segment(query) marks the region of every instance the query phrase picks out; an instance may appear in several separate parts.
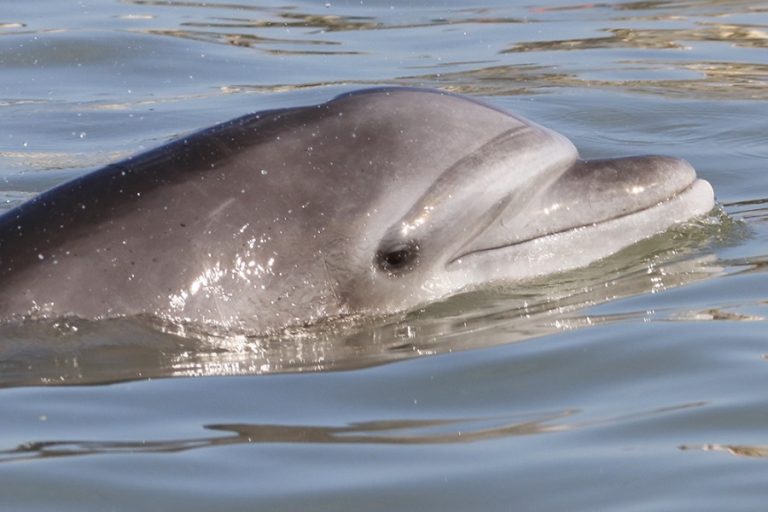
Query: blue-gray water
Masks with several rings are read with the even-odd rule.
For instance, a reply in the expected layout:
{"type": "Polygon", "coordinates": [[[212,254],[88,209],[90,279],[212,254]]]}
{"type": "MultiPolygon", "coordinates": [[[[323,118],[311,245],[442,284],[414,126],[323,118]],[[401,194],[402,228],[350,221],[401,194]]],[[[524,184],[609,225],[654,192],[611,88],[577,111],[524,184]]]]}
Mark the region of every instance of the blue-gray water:
{"type": "Polygon", "coordinates": [[[517,112],[569,136],[587,157],[660,152],[688,158],[714,187],[723,212],[642,243],[590,268],[516,287],[496,287],[462,295],[409,314],[362,325],[326,326],[273,339],[179,337],[162,332],[169,326],[137,321],[39,323],[0,327],[0,511],[190,510],[605,510],[640,511],[763,510],[768,496],[768,325],[768,5],[765,1],[670,0],[581,4],[553,1],[304,1],[244,3],[221,2],[1,0],[0,5],[0,201],[4,210],[63,180],[200,127],[256,110],[318,102],[355,87],[386,84],[419,85],[465,93],[517,112]]]}

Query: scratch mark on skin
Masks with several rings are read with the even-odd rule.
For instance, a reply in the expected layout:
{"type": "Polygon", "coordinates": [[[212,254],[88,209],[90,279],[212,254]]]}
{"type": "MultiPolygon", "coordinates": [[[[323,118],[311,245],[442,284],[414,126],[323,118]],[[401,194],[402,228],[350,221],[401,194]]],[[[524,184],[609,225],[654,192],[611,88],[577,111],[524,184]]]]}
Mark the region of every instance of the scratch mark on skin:
{"type": "Polygon", "coordinates": [[[220,205],[216,208],[210,212],[208,216],[209,222],[214,220],[217,217],[225,210],[233,204],[237,199],[233,197],[231,197],[226,200],[220,205]]]}

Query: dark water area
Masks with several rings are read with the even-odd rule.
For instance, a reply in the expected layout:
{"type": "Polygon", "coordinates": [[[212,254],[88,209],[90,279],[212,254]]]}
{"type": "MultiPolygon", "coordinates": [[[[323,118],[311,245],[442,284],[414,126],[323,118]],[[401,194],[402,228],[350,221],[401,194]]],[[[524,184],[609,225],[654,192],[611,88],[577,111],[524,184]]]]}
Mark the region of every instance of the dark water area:
{"type": "Polygon", "coordinates": [[[392,317],[315,325],[269,337],[212,333],[148,318],[88,322],[70,318],[0,325],[0,510],[629,510],[762,510],[768,496],[768,222],[768,4],[762,1],[668,0],[637,2],[304,1],[288,3],[137,1],[47,2],[0,2],[0,207],[4,211],[67,179],[200,128],[263,109],[312,104],[360,87],[386,85],[430,87],[465,94],[520,114],[568,136],[587,159],[653,152],[687,158],[715,189],[719,206],[711,215],[639,243],[590,267],[517,285],[492,285],[392,317]]]}

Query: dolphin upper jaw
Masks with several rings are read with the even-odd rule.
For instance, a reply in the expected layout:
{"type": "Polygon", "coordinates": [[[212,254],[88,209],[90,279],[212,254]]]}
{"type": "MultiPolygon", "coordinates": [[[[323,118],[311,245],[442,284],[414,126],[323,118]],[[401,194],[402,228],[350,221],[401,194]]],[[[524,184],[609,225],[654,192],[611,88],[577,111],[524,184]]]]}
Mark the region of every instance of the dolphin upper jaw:
{"type": "Polygon", "coordinates": [[[685,160],[657,155],[588,161],[579,160],[549,187],[532,197],[522,210],[502,213],[483,231],[446,260],[445,268],[449,270],[479,272],[481,266],[497,267],[491,272],[505,279],[544,274],[583,266],[609,255],[640,240],[666,230],[673,225],[708,213],[714,206],[714,193],[710,183],[697,178],[694,168],[685,160]],[[575,242],[582,238],[588,246],[580,246],[575,242]],[[569,248],[567,255],[560,247],[569,248]],[[567,238],[575,239],[568,244],[567,238]]]}

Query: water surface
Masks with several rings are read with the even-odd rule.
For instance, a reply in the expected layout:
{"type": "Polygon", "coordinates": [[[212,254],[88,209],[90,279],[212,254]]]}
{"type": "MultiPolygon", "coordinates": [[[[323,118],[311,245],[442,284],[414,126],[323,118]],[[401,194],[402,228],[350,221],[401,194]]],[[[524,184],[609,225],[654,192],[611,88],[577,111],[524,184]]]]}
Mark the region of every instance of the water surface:
{"type": "Polygon", "coordinates": [[[616,510],[758,510],[768,498],[768,345],[767,341],[768,183],[768,6],[759,1],[671,0],[577,4],[557,1],[306,1],[249,3],[103,0],[68,3],[48,1],[0,3],[0,202],[4,210],[59,182],[190,131],[252,111],[324,101],[341,92],[369,85],[418,85],[468,94],[521,114],[569,136],[587,158],[661,152],[688,158],[714,187],[723,211],[639,244],[589,268],[513,287],[499,286],[460,295],[417,311],[371,322],[325,325],[268,339],[212,336],[140,319],[90,323],[72,319],[2,326],[0,335],[0,508],[10,510],[616,510]]]}

